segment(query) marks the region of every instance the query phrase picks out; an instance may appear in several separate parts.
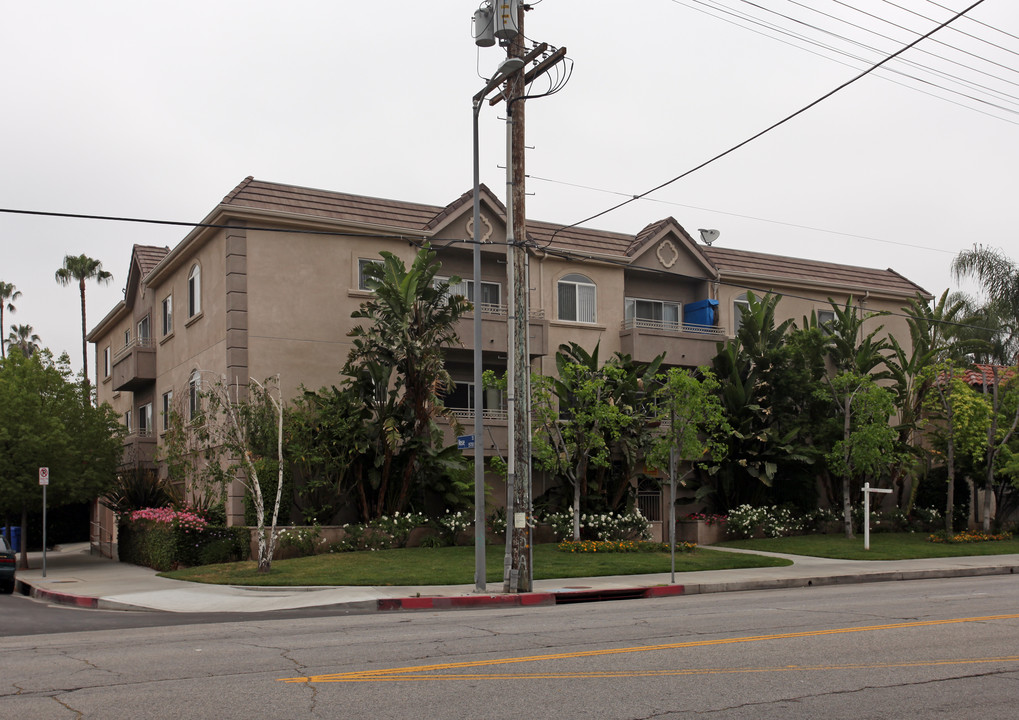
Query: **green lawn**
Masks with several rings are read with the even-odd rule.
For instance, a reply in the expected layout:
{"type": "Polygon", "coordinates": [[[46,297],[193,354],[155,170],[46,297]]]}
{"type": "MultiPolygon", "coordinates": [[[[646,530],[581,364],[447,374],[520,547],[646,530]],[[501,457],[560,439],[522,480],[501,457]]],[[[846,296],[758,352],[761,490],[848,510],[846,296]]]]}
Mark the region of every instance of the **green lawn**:
{"type": "MultiPolygon", "coordinates": [[[[259,574],[252,561],[198,567],[164,573],[164,577],[205,583],[258,586],[387,586],[474,584],[474,547],[445,547],[441,548],[412,548],[365,552],[336,553],[295,559],[274,561],[269,574],[259,574]]],[[[670,572],[670,556],[666,553],[568,553],[559,551],[554,543],[534,546],[534,579],[541,579],[665,573],[670,572]]],[[[699,549],[689,553],[676,553],[676,572],[753,567],[783,566],[791,563],[782,559],[699,549]]],[[[487,545],[486,550],[487,582],[502,582],[504,545],[487,545]]]]}
{"type": "Polygon", "coordinates": [[[859,534],[850,541],[842,535],[811,535],[776,538],[726,541],[715,546],[722,548],[729,547],[789,554],[842,559],[865,560],[891,560],[1005,554],[1019,554],[1019,539],[948,544],[929,542],[927,533],[872,533],[870,537],[870,550],[864,550],[863,535],[859,534]]]}

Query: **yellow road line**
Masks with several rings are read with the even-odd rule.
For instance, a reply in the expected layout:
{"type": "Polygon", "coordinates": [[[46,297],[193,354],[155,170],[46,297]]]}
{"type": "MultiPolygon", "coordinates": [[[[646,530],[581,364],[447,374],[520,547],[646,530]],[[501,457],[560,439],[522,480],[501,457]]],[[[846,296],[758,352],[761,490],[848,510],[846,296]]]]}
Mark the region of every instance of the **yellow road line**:
{"type": "MultiPolygon", "coordinates": [[[[395,676],[449,670],[485,667],[530,662],[596,657],[654,651],[748,643],[764,641],[826,636],[866,632],[1003,620],[1019,619],[1019,614],[1000,615],[911,622],[821,630],[673,643],[622,648],[614,648],[542,655],[426,665],[374,670],[368,670],[317,676],[279,679],[283,682],[294,683],[319,682],[363,682],[393,680],[395,676]]],[[[441,675],[436,677],[446,678],[458,676],[441,675]]]]}

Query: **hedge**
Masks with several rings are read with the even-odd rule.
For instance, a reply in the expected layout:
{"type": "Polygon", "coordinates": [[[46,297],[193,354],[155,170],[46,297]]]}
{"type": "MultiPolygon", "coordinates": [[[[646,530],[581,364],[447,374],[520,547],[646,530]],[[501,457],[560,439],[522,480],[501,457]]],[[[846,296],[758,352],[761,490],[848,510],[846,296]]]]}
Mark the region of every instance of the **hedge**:
{"type": "Polygon", "coordinates": [[[135,521],[122,521],[119,526],[118,552],[121,561],[150,567],[159,571],[166,571],[183,566],[192,566],[239,561],[249,558],[250,530],[245,527],[209,526],[200,530],[175,527],[169,524],[145,520],[135,521]]]}

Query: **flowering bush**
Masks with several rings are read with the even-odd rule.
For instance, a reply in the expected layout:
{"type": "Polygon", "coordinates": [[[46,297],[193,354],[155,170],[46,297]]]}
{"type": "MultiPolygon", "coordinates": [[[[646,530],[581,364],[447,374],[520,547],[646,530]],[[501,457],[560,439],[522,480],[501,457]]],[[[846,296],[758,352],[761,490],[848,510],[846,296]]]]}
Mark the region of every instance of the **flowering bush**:
{"type": "Polygon", "coordinates": [[[796,516],[790,508],[774,506],[766,507],[754,507],[744,504],[729,512],[726,528],[728,533],[738,538],[750,538],[757,534],[762,534],[767,537],[781,537],[805,532],[810,523],[807,518],[796,516]]]}
{"type": "Polygon", "coordinates": [[[162,507],[158,508],[145,508],[133,511],[130,515],[130,521],[135,522],[146,520],[157,523],[164,523],[175,528],[181,528],[187,531],[197,531],[205,529],[208,525],[207,521],[199,515],[189,510],[179,510],[169,507],[162,507]]]}
{"type": "Polygon", "coordinates": [[[489,515],[487,519],[488,529],[495,534],[504,536],[506,531],[507,523],[505,508],[498,508],[489,515]]]}
{"type": "Polygon", "coordinates": [[[229,528],[209,525],[207,520],[191,509],[178,510],[165,508],[144,508],[133,512],[123,518],[118,530],[118,549],[120,560],[164,571],[180,566],[191,566],[235,561],[249,557],[250,531],[245,527],[229,528]]]}
{"type": "MultiPolygon", "coordinates": [[[[648,542],[627,540],[617,541],[578,541],[566,540],[559,543],[557,547],[560,551],[574,553],[613,553],[652,552],[669,552],[669,543],[648,542]]],[[[678,552],[691,552],[696,549],[696,543],[680,542],[675,545],[678,552]]]]}
{"type": "Polygon", "coordinates": [[[702,522],[709,526],[711,526],[722,523],[727,522],[727,516],[718,514],[692,513],[682,518],[687,521],[691,521],[702,522]]]}
{"type": "Polygon", "coordinates": [[[458,534],[466,532],[473,527],[474,519],[473,511],[461,510],[454,512],[447,510],[445,515],[437,519],[436,523],[449,544],[454,544],[458,534]]]}
{"type": "Polygon", "coordinates": [[[397,511],[391,516],[384,515],[369,522],[366,527],[387,534],[392,540],[391,547],[405,547],[411,531],[416,527],[428,525],[430,520],[422,513],[401,513],[397,511]]]}
{"type": "Polygon", "coordinates": [[[936,543],[970,543],[990,541],[1006,541],[1012,538],[1012,534],[988,534],[981,531],[968,530],[957,534],[949,535],[944,531],[930,535],[928,541],[936,543]]]}
{"type": "MultiPolygon", "coordinates": [[[[581,529],[598,540],[649,540],[651,536],[651,524],[636,507],[632,511],[623,514],[601,513],[582,514],[580,520],[581,529]]],[[[570,538],[573,533],[574,516],[572,508],[567,511],[549,514],[543,520],[551,526],[557,538],[570,538]]]]}
{"type": "Polygon", "coordinates": [[[317,546],[325,542],[321,535],[321,528],[317,523],[310,527],[294,527],[280,529],[277,534],[277,546],[281,549],[293,549],[298,557],[310,556],[314,554],[317,546]]]}

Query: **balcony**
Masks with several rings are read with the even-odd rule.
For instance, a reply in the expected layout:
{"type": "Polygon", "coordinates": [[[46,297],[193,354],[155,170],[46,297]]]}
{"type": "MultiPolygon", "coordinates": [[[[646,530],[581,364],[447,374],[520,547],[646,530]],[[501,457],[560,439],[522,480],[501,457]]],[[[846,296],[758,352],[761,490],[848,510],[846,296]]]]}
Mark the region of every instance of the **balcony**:
{"type": "MultiPolygon", "coordinates": [[[[501,305],[483,303],[479,306],[482,313],[482,351],[507,354],[507,335],[508,309],[506,305],[501,305]]],[[[544,316],[544,310],[539,308],[531,308],[529,321],[530,335],[529,353],[533,357],[545,355],[548,351],[548,323],[544,316]]],[[[456,330],[464,349],[474,350],[474,313],[467,313],[457,322],[456,330]]]]}
{"type": "Polygon", "coordinates": [[[150,429],[133,431],[123,439],[123,459],[122,466],[131,467],[154,467],[157,438],[150,429]]]}
{"type": "MultiPolygon", "coordinates": [[[[505,409],[485,409],[483,413],[484,438],[480,446],[484,449],[484,455],[488,457],[495,456],[507,452],[508,444],[508,426],[509,422],[508,413],[505,409]]],[[[473,434],[474,411],[470,408],[456,408],[452,407],[448,409],[461,425],[464,434],[473,434]]],[[[456,436],[451,425],[440,420],[440,427],[442,427],[446,444],[452,444],[456,442],[456,436]]],[[[465,451],[469,456],[473,456],[473,450],[465,451]]]]}
{"type": "Polygon", "coordinates": [[[153,341],[149,338],[137,338],[114,354],[112,373],[113,391],[128,391],[135,392],[154,383],[156,378],[156,351],[153,341]]]}
{"type": "Polygon", "coordinates": [[[665,364],[692,367],[708,364],[717,353],[717,343],[726,341],[726,329],[714,326],[633,318],[623,321],[620,334],[621,352],[631,355],[636,362],[649,362],[662,353],[666,353],[665,364]]]}

